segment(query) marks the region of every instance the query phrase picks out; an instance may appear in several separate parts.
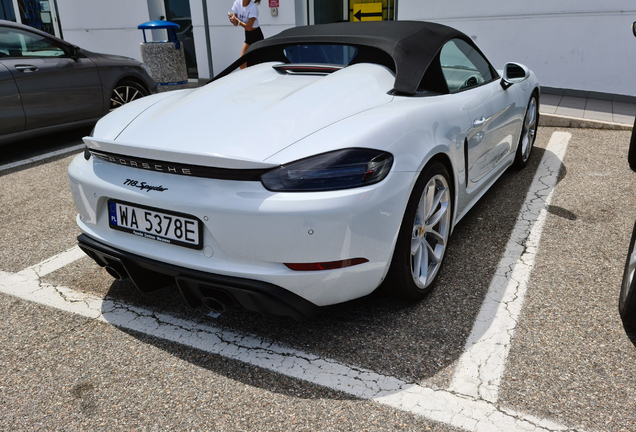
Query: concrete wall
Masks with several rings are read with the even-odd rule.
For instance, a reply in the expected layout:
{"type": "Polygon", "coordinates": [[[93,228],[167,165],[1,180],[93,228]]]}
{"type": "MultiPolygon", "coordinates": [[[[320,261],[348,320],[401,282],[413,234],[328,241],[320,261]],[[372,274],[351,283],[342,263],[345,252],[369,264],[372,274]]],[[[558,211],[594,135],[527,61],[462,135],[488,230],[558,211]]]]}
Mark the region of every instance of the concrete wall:
{"type": "Polygon", "coordinates": [[[420,0],[399,0],[398,20],[427,20],[449,25],[458,29],[471,36],[497,69],[501,69],[506,61],[517,61],[534,70],[543,86],[632,96],[636,96],[636,37],[632,34],[631,25],[636,19],[636,0],[531,0],[510,0],[506,2],[495,0],[455,0],[451,2],[424,2],[420,0]]]}

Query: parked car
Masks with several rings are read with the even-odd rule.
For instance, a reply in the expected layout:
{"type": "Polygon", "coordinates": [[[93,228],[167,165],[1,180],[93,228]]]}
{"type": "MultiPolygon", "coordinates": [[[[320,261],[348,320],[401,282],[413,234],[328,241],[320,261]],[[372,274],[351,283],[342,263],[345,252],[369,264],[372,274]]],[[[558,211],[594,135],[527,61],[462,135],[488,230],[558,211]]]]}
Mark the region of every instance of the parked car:
{"type": "MultiPolygon", "coordinates": [[[[636,283],[635,279],[636,269],[636,223],[635,225],[632,234],[625,265],[619,298],[619,312],[624,325],[628,329],[632,331],[636,331],[636,283]]],[[[632,131],[628,157],[628,162],[631,169],[636,172],[636,119],[632,131]]],[[[636,21],[632,25],[632,30],[635,37],[636,35],[636,21]]]]}
{"type": "MultiPolygon", "coordinates": [[[[624,326],[632,331],[636,331],[636,282],[635,278],[636,270],[636,223],[635,225],[632,234],[625,265],[619,298],[619,312],[624,326]]],[[[636,172],[636,119],[634,125],[632,132],[628,157],[628,161],[631,169],[636,172]]],[[[633,28],[636,28],[635,22],[633,28]]]]}
{"type": "Polygon", "coordinates": [[[85,137],[86,151],[71,162],[69,173],[72,192],[78,210],[79,246],[118,280],[130,277],[139,290],[149,291],[175,282],[191,307],[202,304],[219,311],[238,306],[269,315],[287,315],[301,321],[319,312],[321,308],[367,295],[383,284],[394,295],[417,301],[430,292],[439,273],[452,229],[508,167],[523,168],[528,163],[537,130],[540,87],[534,74],[524,66],[510,62],[498,73],[469,37],[453,28],[431,23],[402,21],[329,24],[294,28],[252,45],[247,53],[204,87],[148,97],[110,113],[97,123],[93,136],[85,137]],[[245,61],[249,67],[235,71],[245,61]]]}
{"type": "Polygon", "coordinates": [[[156,85],[145,65],[133,59],[114,55],[94,53],[83,49],[36,29],[9,21],[0,20],[0,144],[44,134],[93,124],[105,114],[120,106],[156,91],[156,85]]]}

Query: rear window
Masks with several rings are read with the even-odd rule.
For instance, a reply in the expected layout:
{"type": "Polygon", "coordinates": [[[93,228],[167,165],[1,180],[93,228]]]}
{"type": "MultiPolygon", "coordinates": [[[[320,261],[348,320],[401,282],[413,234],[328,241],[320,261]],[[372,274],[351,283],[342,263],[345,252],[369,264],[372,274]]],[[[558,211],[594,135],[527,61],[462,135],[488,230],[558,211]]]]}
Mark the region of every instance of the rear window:
{"type": "Polygon", "coordinates": [[[309,44],[305,45],[291,45],[284,48],[284,54],[290,63],[330,64],[341,65],[346,66],[350,64],[356,56],[359,50],[356,47],[347,45],[325,44],[309,44]]]}

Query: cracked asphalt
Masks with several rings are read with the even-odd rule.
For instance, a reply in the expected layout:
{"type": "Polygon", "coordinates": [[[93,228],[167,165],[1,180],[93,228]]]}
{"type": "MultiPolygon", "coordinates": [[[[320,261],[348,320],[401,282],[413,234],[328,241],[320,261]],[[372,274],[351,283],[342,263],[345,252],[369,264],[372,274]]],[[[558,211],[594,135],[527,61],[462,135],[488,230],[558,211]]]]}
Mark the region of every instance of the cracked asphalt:
{"type": "MultiPolygon", "coordinates": [[[[5,294],[0,296],[0,430],[421,430],[452,431],[459,430],[427,418],[157,336],[51,308],[5,294]]],[[[568,129],[572,135],[550,206],[499,390],[496,408],[548,419],[571,428],[616,431],[636,430],[636,336],[626,334],[618,317],[617,300],[629,238],[636,215],[635,177],[626,160],[630,132],[568,129]]],[[[146,295],[136,291],[129,281],[118,282],[85,257],[41,278],[41,282],[179,318],[198,325],[252,337],[434,390],[448,389],[460,357],[501,260],[547,143],[558,129],[540,128],[529,166],[523,172],[506,172],[455,230],[434,292],[421,303],[411,304],[376,295],[331,307],[314,320],[300,324],[286,318],[268,319],[237,309],[212,319],[204,309],[190,310],[173,286],[146,295]]],[[[79,231],[65,173],[72,157],[63,156],[0,173],[0,272],[15,273],[73,247],[79,231]]],[[[0,158],[1,165],[40,151],[40,143],[28,143],[0,158]]],[[[82,131],[56,136],[60,146],[78,144],[82,131]]]]}

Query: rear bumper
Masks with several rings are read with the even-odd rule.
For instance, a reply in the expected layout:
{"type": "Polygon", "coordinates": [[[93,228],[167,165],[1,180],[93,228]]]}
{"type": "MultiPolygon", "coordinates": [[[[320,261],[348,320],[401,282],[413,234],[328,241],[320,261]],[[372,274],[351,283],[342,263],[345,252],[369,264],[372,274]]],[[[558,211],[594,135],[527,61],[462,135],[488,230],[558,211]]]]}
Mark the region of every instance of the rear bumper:
{"type": "Polygon", "coordinates": [[[313,303],[283,288],[266,282],[207,273],[177,266],[146,258],[113,248],[83,234],[78,237],[78,246],[100,266],[106,267],[111,275],[123,279],[130,278],[138,289],[144,292],[152,291],[165,286],[176,284],[188,304],[193,308],[204,304],[215,309],[228,309],[234,307],[240,307],[257,312],[266,317],[279,315],[289,316],[298,321],[303,321],[318,314],[321,308],[313,303]]]}
{"type": "Polygon", "coordinates": [[[204,273],[267,282],[295,294],[320,307],[344,302],[368,295],[380,285],[388,269],[402,217],[414,176],[412,172],[392,172],[380,183],[359,188],[309,193],[273,192],[266,190],[260,182],[190,177],[143,170],[78,155],[69,167],[69,178],[74,201],[79,213],[77,223],[82,232],[99,243],[152,260],[204,273]],[[131,203],[163,211],[184,214],[201,221],[203,237],[200,250],[168,244],[109,228],[109,200],[131,203]],[[293,271],[285,263],[322,263],[356,258],[368,259],[366,263],[339,269],[320,271],[293,271]],[[144,191],[124,184],[129,179],[160,187],[165,191],[144,191]]]}

